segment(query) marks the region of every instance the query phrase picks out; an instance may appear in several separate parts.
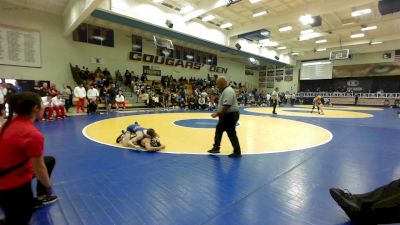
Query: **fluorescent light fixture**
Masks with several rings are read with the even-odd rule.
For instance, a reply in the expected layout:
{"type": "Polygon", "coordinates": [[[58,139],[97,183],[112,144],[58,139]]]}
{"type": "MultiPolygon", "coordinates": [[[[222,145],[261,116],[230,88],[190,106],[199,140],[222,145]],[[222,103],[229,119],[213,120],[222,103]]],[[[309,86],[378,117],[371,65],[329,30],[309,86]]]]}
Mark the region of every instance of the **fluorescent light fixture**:
{"type": "Polygon", "coordinates": [[[302,35],[299,37],[299,41],[303,41],[319,37],[322,35],[320,33],[312,32],[314,33],[310,33],[302,35]]]}
{"type": "Polygon", "coordinates": [[[92,38],[93,39],[100,40],[98,41],[103,41],[106,39],[104,37],[98,36],[93,35],[92,38]]]}
{"type": "Polygon", "coordinates": [[[225,29],[233,26],[232,25],[231,23],[224,23],[226,24],[222,24],[220,27],[220,28],[225,29]]]}
{"type": "Polygon", "coordinates": [[[306,25],[314,23],[314,20],[311,15],[307,14],[307,15],[302,16],[299,18],[300,22],[304,25],[306,25]]]}
{"type": "Polygon", "coordinates": [[[250,3],[254,4],[260,2],[262,0],[249,0],[250,2],[250,3]]]}
{"type": "Polygon", "coordinates": [[[326,48],[320,48],[315,50],[318,52],[325,51],[326,51],[326,48]]]}
{"type": "Polygon", "coordinates": [[[202,21],[206,22],[214,19],[216,17],[212,15],[209,15],[204,17],[203,16],[202,21]]]}
{"type": "Polygon", "coordinates": [[[194,58],[192,55],[186,55],[186,58],[190,60],[194,58]]]}
{"type": "Polygon", "coordinates": [[[250,59],[249,57],[249,61],[252,63],[255,63],[256,61],[256,59],[252,57],[250,59]]]}
{"type": "Polygon", "coordinates": [[[180,11],[180,13],[185,14],[190,12],[194,10],[195,9],[191,6],[190,5],[183,7],[180,11]]]}
{"type": "Polygon", "coordinates": [[[365,36],[365,34],[363,33],[356,33],[358,34],[353,34],[349,37],[354,38],[360,38],[365,36]]]}
{"type": "Polygon", "coordinates": [[[331,62],[329,61],[319,61],[315,62],[303,63],[302,66],[306,66],[319,65],[331,64],[331,62]]]}
{"type": "Polygon", "coordinates": [[[253,17],[257,17],[262,16],[267,14],[267,11],[265,10],[263,11],[258,12],[254,14],[253,13],[253,17]]]}
{"type": "Polygon", "coordinates": [[[358,11],[353,11],[351,15],[353,16],[351,17],[355,17],[364,15],[368,14],[372,12],[371,9],[367,8],[368,9],[356,10],[358,11]]]}
{"type": "Polygon", "coordinates": [[[375,41],[370,43],[372,44],[370,45],[382,44],[384,42],[380,41],[375,41]]]}
{"type": "Polygon", "coordinates": [[[320,44],[321,43],[325,43],[328,41],[325,39],[320,39],[322,40],[318,40],[314,43],[320,44]]]}
{"type": "Polygon", "coordinates": [[[264,36],[268,36],[266,37],[270,36],[271,33],[268,31],[262,31],[260,34],[264,36]]]}
{"type": "Polygon", "coordinates": [[[301,31],[301,33],[302,35],[312,33],[315,31],[312,29],[308,29],[306,30],[301,31]]]}
{"type": "Polygon", "coordinates": [[[285,46],[281,46],[276,49],[281,50],[287,49],[287,47],[285,46]]]}
{"type": "Polygon", "coordinates": [[[292,54],[293,56],[298,55],[301,53],[293,52],[292,54]]]}
{"type": "Polygon", "coordinates": [[[285,32],[289,31],[293,29],[292,26],[287,26],[279,28],[280,33],[281,32],[285,32]]]}
{"type": "Polygon", "coordinates": [[[154,3],[162,3],[164,1],[162,0],[153,0],[154,3]]]}
{"type": "Polygon", "coordinates": [[[367,26],[369,27],[365,27],[360,30],[365,31],[373,30],[377,29],[377,26],[367,26]]]}
{"type": "Polygon", "coordinates": [[[258,40],[260,41],[258,42],[264,46],[271,47],[275,47],[279,45],[280,44],[274,41],[271,41],[271,40],[267,38],[267,39],[258,40]]]}

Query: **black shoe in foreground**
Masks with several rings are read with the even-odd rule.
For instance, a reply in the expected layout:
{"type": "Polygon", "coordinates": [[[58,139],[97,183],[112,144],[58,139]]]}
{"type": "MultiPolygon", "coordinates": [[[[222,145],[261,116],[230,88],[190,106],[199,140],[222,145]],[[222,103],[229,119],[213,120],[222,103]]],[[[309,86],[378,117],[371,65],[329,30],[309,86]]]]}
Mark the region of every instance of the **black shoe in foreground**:
{"type": "Polygon", "coordinates": [[[58,200],[58,197],[54,195],[47,195],[45,196],[41,196],[37,198],[34,198],[34,209],[38,209],[45,206],[55,202],[58,200]]]}
{"type": "Polygon", "coordinates": [[[231,153],[233,154],[228,155],[228,157],[233,158],[238,158],[242,156],[241,153],[231,153]]]}
{"type": "Polygon", "coordinates": [[[331,188],[330,190],[330,194],[335,201],[345,212],[352,221],[356,223],[360,221],[361,221],[360,215],[361,213],[361,207],[357,201],[357,200],[351,193],[347,193],[340,189],[336,188],[331,188]]]}
{"type": "Polygon", "coordinates": [[[220,152],[220,150],[215,148],[214,148],[210,150],[209,149],[208,153],[215,154],[221,153],[220,152]]]}

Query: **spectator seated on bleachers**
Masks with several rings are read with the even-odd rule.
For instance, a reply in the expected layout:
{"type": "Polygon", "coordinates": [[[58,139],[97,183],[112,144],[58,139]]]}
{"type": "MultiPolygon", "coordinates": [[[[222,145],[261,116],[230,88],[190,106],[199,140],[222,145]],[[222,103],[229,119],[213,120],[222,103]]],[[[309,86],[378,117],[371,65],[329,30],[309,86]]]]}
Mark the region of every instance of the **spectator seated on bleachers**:
{"type": "Polygon", "coordinates": [[[205,97],[201,96],[198,100],[199,109],[205,110],[207,107],[206,101],[205,97]]]}
{"type": "Polygon", "coordinates": [[[118,111],[121,106],[125,111],[126,107],[125,98],[123,94],[122,96],[122,91],[119,91],[118,94],[115,99],[117,108],[118,111]]]}
{"type": "Polygon", "coordinates": [[[51,99],[51,105],[53,109],[56,113],[56,119],[64,119],[66,115],[65,112],[65,106],[64,108],[65,102],[63,98],[62,98],[61,94],[59,94],[57,95],[51,99]]]}
{"type": "Polygon", "coordinates": [[[43,106],[44,107],[44,111],[42,117],[41,116],[41,121],[46,121],[46,117],[49,121],[53,120],[53,108],[51,104],[51,96],[43,96],[45,97],[41,97],[43,106]],[[47,112],[47,116],[46,114],[47,112]]]}

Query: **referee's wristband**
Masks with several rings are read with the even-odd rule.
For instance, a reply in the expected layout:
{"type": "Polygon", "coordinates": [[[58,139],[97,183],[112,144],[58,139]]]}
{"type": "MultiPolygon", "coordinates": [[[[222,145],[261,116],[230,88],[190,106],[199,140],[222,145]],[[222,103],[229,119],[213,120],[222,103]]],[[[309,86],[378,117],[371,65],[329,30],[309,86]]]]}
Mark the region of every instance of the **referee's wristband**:
{"type": "Polygon", "coordinates": [[[216,115],[218,117],[222,115],[222,113],[221,112],[217,112],[216,115]]]}

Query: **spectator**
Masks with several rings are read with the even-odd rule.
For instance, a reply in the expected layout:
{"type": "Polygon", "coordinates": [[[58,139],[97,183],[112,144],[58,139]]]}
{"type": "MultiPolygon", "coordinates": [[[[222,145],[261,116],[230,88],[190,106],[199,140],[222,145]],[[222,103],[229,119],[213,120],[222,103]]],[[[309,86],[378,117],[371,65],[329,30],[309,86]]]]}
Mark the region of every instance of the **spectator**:
{"type": "Polygon", "coordinates": [[[3,120],[6,116],[5,106],[5,102],[7,93],[7,89],[3,83],[0,83],[0,127],[2,124],[3,120]]]}
{"type": "Polygon", "coordinates": [[[126,109],[125,98],[122,93],[122,91],[119,91],[118,94],[115,99],[117,108],[118,111],[119,107],[123,107],[124,111],[126,109]]]}
{"type": "Polygon", "coordinates": [[[53,97],[57,96],[59,92],[56,87],[56,84],[52,83],[49,89],[49,95],[53,97]]]}
{"type": "Polygon", "coordinates": [[[124,75],[125,77],[125,84],[127,84],[131,83],[132,78],[132,74],[128,71],[130,70],[126,70],[124,75]]]}
{"type": "Polygon", "coordinates": [[[51,104],[51,96],[43,96],[45,97],[41,97],[43,108],[44,109],[41,117],[41,121],[46,121],[46,117],[49,121],[53,120],[53,108],[51,104]],[[46,114],[47,112],[47,116],[46,114]]]}
{"type": "Polygon", "coordinates": [[[97,107],[97,102],[99,97],[99,93],[97,89],[92,85],[90,85],[90,87],[88,91],[87,92],[87,97],[89,102],[88,105],[87,114],[94,113],[96,113],[97,107]]]}
{"type": "Polygon", "coordinates": [[[83,83],[82,82],[79,86],[75,87],[74,91],[74,95],[76,99],[77,97],[76,108],[76,112],[79,113],[79,110],[80,108],[83,113],[85,112],[84,105],[86,103],[84,103],[86,96],[86,91],[83,85],[83,83]]]}
{"type": "Polygon", "coordinates": [[[33,87],[31,91],[40,95],[41,93],[41,87],[39,85],[39,81],[35,80],[34,83],[33,87]]]}
{"type": "Polygon", "coordinates": [[[18,81],[15,81],[15,83],[14,87],[15,93],[21,93],[23,91],[21,87],[19,85],[18,81]]]}
{"type": "Polygon", "coordinates": [[[71,98],[72,92],[65,83],[63,89],[61,89],[60,93],[62,98],[64,99],[66,111],[68,112],[69,108],[73,105],[72,104],[71,98]]]}
{"type": "Polygon", "coordinates": [[[198,100],[199,109],[205,110],[207,107],[206,101],[204,97],[202,95],[198,100]]]}
{"type": "Polygon", "coordinates": [[[56,119],[64,119],[66,115],[65,114],[65,109],[64,104],[65,106],[65,101],[62,97],[61,94],[59,94],[57,95],[51,99],[51,105],[54,111],[55,109],[56,113],[56,119]]]}
{"type": "Polygon", "coordinates": [[[101,67],[97,67],[97,69],[95,71],[96,74],[102,74],[102,72],[100,68],[101,67]]]}
{"type": "Polygon", "coordinates": [[[43,82],[41,87],[40,89],[40,93],[39,93],[41,97],[44,97],[48,95],[49,91],[48,87],[48,83],[47,82],[43,82]]]}

